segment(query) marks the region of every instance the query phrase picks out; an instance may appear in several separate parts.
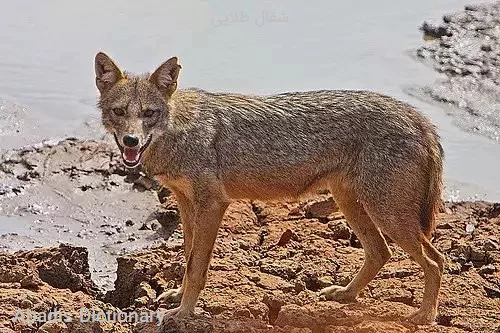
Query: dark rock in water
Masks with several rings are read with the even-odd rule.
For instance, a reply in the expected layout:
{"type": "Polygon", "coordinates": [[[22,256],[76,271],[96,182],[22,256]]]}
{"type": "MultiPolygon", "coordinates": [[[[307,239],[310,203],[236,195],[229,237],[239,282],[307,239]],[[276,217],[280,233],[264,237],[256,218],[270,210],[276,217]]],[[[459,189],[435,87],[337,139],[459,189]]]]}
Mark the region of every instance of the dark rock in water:
{"type": "Polygon", "coordinates": [[[471,5],[467,5],[464,7],[466,11],[481,11],[488,10],[488,6],[485,4],[469,4],[471,5]]]}
{"type": "Polygon", "coordinates": [[[449,23],[451,22],[453,17],[451,16],[453,15],[447,15],[449,14],[443,16],[443,20],[445,23],[449,23]]]}
{"type": "Polygon", "coordinates": [[[487,52],[491,52],[492,50],[492,49],[491,45],[487,44],[483,44],[481,47],[481,50],[487,52]]]}
{"type": "Polygon", "coordinates": [[[438,26],[431,23],[425,22],[421,25],[421,30],[427,35],[431,37],[438,38],[445,36],[449,36],[452,34],[448,31],[447,27],[440,25],[438,26]]]}
{"type": "Polygon", "coordinates": [[[140,226],[139,230],[151,230],[151,228],[146,222],[144,223],[143,223],[141,227],[140,226]]]}

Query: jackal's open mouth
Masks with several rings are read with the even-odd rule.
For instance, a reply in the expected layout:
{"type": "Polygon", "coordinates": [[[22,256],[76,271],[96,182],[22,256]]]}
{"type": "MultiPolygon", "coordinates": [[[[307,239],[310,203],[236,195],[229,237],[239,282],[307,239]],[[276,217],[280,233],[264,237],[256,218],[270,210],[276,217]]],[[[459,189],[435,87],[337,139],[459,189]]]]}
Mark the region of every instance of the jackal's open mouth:
{"type": "Polygon", "coordinates": [[[115,140],[122,154],[123,161],[125,166],[129,168],[133,168],[139,165],[141,160],[142,153],[147,149],[152,140],[152,135],[150,134],[147,138],[145,142],[142,146],[133,148],[127,147],[122,146],[115,133],[114,136],[115,140]]]}

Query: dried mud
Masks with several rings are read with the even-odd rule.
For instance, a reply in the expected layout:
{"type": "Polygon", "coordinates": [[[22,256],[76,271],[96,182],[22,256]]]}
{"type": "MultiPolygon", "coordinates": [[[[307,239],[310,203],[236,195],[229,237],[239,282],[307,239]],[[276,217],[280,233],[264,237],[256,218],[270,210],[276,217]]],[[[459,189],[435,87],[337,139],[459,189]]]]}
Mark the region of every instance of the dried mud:
{"type": "Polygon", "coordinates": [[[49,313],[58,308],[75,314],[81,308],[111,311],[153,311],[170,308],[175,304],[156,304],[153,299],[166,289],[179,285],[185,268],[181,231],[175,200],[146,177],[126,174],[116,158],[114,144],[103,141],[83,141],[70,139],[4,153],[0,160],[0,203],[2,217],[12,219],[11,232],[3,232],[0,242],[5,251],[0,256],[0,322],[4,332],[173,332],[461,332],[494,332],[500,330],[500,205],[482,202],[446,203],[446,212],[441,213],[433,242],[446,256],[446,271],[444,276],[437,324],[432,326],[415,326],[405,321],[404,316],[416,310],[421,302],[423,289],[422,270],[398,246],[392,243],[393,257],[354,303],[345,304],[318,299],[320,288],[333,284],[346,285],[363,263],[363,250],[330,196],[326,194],[301,202],[264,203],[256,201],[237,201],[230,206],[219,233],[207,285],[200,298],[196,316],[185,320],[164,322],[159,330],[155,323],[82,322],[34,324],[12,321],[18,308],[49,313]],[[38,246],[47,248],[12,252],[38,246]]]}

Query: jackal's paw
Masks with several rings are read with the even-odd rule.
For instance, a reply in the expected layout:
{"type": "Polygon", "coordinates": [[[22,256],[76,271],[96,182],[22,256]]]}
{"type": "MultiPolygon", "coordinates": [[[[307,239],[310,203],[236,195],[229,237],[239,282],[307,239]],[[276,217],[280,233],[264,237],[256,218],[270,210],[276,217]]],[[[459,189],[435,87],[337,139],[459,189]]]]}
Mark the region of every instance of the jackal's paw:
{"type": "Polygon", "coordinates": [[[175,308],[167,310],[168,311],[163,312],[163,317],[158,318],[160,319],[161,327],[165,328],[166,327],[171,326],[177,322],[182,321],[185,317],[190,315],[191,313],[188,311],[183,310],[180,306],[175,308]]]}
{"type": "Polygon", "coordinates": [[[182,288],[176,288],[174,289],[170,289],[164,292],[155,299],[156,304],[157,303],[161,301],[163,302],[174,303],[179,303],[182,297],[183,292],[182,288]]]}
{"type": "Polygon", "coordinates": [[[321,299],[330,300],[341,302],[352,302],[356,298],[356,294],[354,294],[347,289],[346,287],[333,285],[325,288],[320,291],[320,295],[321,299]]]}
{"type": "Polygon", "coordinates": [[[437,323],[435,322],[436,314],[431,311],[424,311],[420,309],[415,312],[409,315],[405,318],[408,322],[409,321],[414,324],[421,325],[431,325],[437,323]]]}

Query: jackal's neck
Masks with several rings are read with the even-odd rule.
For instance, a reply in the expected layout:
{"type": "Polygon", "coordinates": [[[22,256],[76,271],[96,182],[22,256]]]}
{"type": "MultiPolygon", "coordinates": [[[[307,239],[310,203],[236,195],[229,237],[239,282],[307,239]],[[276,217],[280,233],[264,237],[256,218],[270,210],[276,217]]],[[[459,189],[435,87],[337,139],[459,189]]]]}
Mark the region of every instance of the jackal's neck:
{"type": "Polygon", "coordinates": [[[173,129],[177,129],[182,128],[189,125],[190,122],[197,117],[200,111],[200,106],[202,101],[203,95],[202,91],[193,89],[182,89],[175,92],[169,102],[170,109],[169,118],[169,126],[173,129]]]}

